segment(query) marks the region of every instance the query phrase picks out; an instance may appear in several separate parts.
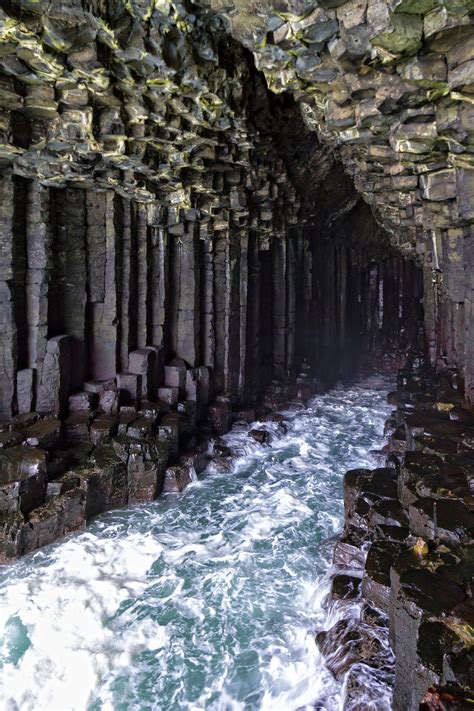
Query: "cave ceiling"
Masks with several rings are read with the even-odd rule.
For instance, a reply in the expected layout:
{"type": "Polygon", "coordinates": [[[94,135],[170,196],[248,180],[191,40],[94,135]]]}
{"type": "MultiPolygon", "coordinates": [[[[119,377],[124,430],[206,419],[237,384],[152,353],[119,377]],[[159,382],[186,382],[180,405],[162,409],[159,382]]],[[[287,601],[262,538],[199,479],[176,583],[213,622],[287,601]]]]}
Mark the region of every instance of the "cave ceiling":
{"type": "Polygon", "coordinates": [[[190,205],[195,194],[206,194],[212,203],[212,190],[205,178],[209,161],[219,162],[224,172],[248,167],[256,131],[271,133],[263,118],[248,121],[248,107],[255,112],[262,90],[255,78],[249,92],[250,67],[245,53],[231,48],[226,31],[251,53],[271,92],[291,95],[312,138],[293,120],[284,122],[284,101],[274,107],[280,133],[276,139],[293,184],[314,193],[340,162],[399,250],[410,256],[439,261],[442,250],[432,246],[445,238],[453,244],[467,233],[474,218],[474,90],[473,0],[275,0],[199,0],[185,5],[167,0],[67,0],[7,0],[0,11],[0,161],[3,166],[13,166],[16,174],[39,179],[50,186],[77,185],[111,188],[142,201],[156,201],[158,194],[176,205],[190,205]]]}

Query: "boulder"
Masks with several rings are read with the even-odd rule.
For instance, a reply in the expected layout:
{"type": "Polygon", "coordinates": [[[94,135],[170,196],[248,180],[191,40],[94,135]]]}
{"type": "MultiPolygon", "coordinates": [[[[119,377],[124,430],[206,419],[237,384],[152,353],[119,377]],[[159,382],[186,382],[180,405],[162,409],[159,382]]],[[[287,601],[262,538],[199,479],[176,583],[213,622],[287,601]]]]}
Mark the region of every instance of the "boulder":
{"type": "Polygon", "coordinates": [[[111,439],[118,433],[118,428],[117,415],[100,414],[91,422],[89,433],[91,444],[95,446],[102,444],[110,443],[111,439]]]}
{"type": "Polygon", "coordinates": [[[181,493],[190,484],[197,479],[193,464],[189,462],[183,462],[180,460],[179,464],[166,469],[163,491],[165,493],[181,493]]]}
{"type": "Polygon", "coordinates": [[[48,340],[46,349],[46,353],[41,373],[36,406],[39,412],[51,412],[59,414],[67,412],[69,395],[71,364],[71,349],[69,336],[61,335],[48,340]]]}
{"type": "Polygon", "coordinates": [[[140,401],[142,394],[142,384],[141,375],[124,372],[126,373],[121,373],[116,376],[117,387],[124,402],[137,403],[140,401]]]}
{"type": "Polygon", "coordinates": [[[366,601],[387,615],[389,611],[391,590],[390,585],[390,569],[402,549],[401,545],[392,541],[382,540],[372,542],[367,555],[362,583],[362,595],[366,601]]]}
{"type": "Polygon", "coordinates": [[[376,630],[354,619],[344,619],[337,622],[330,630],[319,632],[316,636],[316,642],[324,658],[327,666],[336,679],[341,680],[353,665],[363,662],[372,666],[382,668],[388,663],[383,654],[384,646],[376,630]]]}
{"type": "Polygon", "coordinates": [[[171,362],[164,366],[164,384],[165,388],[178,388],[178,397],[181,398],[185,396],[186,388],[186,384],[187,370],[185,362],[181,359],[175,357],[171,362]]]}
{"type": "Polygon", "coordinates": [[[248,436],[260,444],[268,444],[271,439],[271,435],[269,431],[264,429],[253,429],[248,432],[248,436]]]}
{"type": "Polygon", "coordinates": [[[57,447],[61,440],[62,434],[62,424],[60,420],[55,418],[40,420],[22,430],[26,444],[33,447],[40,447],[47,450],[57,447]]]}
{"type": "Polygon", "coordinates": [[[154,348],[142,348],[130,352],[129,357],[129,373],[140,376],[140,388],[139,399],[145,399],[156,398],[158,386],[157,367],[156,361],[157,359],[157,354],[154,348]]]}
{"type": "Polygon", "coordinates": [[[81,487],[77,487],[66,492],[32,511],[26,518],[23,531],[23,548],[22,553],[28,553],[55,541],[71,532],[84,529],[86,521],[86,491],[81,487]]]}
{"type": "Polygon", "coordinates": [[[331,597],[335,600],[347,600],[356,598],[359,596],[361,588],[361,578],[354,575],[350,575],[342,573],[333,576],[331,584],[331,597]]]}
{"type": "Polygon", "coordinates": [[[46,452],[38,448],[23,445],[19,445],[0,452],[0,512],[5,514],[28,513],[43,503],[46,495],[47,475],[47,456],[46,452]]]}
{"type": "MultiPolygon", "coordinates": [[[[100,489],[104,496],[104,510],[122,507],[127,503],[128,495],[127,468],[125,464],[117,454],[112,444],[101,444],[93,449],[90,456],[90,461],[100,473],[100,489]]],[[[89,490],[87,503],[89,512],[89,490]]],[[[97,499],[100,500],[100,494],[97,499]]]]}

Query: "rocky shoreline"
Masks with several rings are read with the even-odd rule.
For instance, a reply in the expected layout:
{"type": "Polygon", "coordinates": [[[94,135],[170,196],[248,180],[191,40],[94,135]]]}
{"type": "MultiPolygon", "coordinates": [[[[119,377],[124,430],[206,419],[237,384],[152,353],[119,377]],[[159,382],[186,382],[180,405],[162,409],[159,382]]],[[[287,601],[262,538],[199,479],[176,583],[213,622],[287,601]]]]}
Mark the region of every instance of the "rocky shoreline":
{"type": "MultiPolygon", "coordinates": [[[[297,378],[272,382],[257,408],[235,411],[231,395],[213,396],[212,375],[207,367],[189,369],[183,360],[176,358],[160,369],[157,359],[150,358],[150,348],[135,352],[135,374],[129,372],[127,384],[117,379],[100,383],[86,382],[83,392],[69,397],[66,414],[22,414],[0,424],[0,563],[6,563],[85,527],[88,520],[100,513],[127,505],[152,501],[163,492],[182,492],[213,459],[219,468],[230,467],[230,450],[219,443],[218,437],[228,432],[234,422],[272,419],[276,411],[291,400],[305,401],[316,391],[316,382],[304,369],[297,378]],[[156,401],[152,402],[139,395],[155,376],[161,384],[156,401]],[[209,448],[210,438],[216,438],[212,453],[209,448]]],[[[249,431],[249,436],[264,444],[266,435],[265,430],[249,431]]],[[[57,386],[58,409],[61,398],[59,387],[61,380],[58,368],[57,386]]]]}
{"type": "Polygon", "coordinates": [[[373,470],[361,469],[347,471],[344,481],[345,526],[334,550],[335,575],[332,580],[331,605],[345,605],[352,610],[327,631],[318,633],[316,640],[329,668],[338,679],[345,674],[344,709],[362,709],[358,700],[365,676],[373,682],[374,676],[393,683],[393,710],[398,711],[424,709],[432,711],[469,709],[473,708],[474,670],[474,606],[473,602],[474,556],[473,538],[474,526],[474,413],[466,408],[457,374],[453,372],[434,374],[423,367],[399,372],[396,391],[389,394],[388,401],[396,407],[386,424],[388,443],[384,449],[385,466],[373,470]],[[354,602],[358,604],[359,620],[353,617],[354,602]]]}

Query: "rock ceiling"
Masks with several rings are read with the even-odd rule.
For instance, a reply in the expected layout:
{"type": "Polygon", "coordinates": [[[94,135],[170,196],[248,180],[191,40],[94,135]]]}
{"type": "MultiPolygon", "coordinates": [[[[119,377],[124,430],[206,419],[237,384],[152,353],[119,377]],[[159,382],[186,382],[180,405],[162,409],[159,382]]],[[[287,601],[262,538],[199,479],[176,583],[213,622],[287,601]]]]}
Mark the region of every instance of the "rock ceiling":
{"type": "Polygon", "coordinates": [[[14,164],[16,173],[54,185],[94,183],[119,190],[144,201],[156,199],[157,189],[177,205],[189,202],[189,186],[195,192],[212,192],[206,181],[206,166],[217,159],[227,170],[245,165],[253,143],[241,105],[244,79],[249,70],[242,56],[235,56],[235,66],[228,68],[219,58],[223,22],[237,40],[252,53],[272,92],[291,92],[299,104],[307,126],[316,132],[322,144],[338,156],[357,188],[403,253],[429,260],[434,268],[450,270],[448,251],[457,255],[474,217],[474,70],[474,33],[471,20],[473,0],[274,0],[198,0],[199,8],[165,0],[7,0],[0,11],[0,158],[3,164],[14,164]]]}

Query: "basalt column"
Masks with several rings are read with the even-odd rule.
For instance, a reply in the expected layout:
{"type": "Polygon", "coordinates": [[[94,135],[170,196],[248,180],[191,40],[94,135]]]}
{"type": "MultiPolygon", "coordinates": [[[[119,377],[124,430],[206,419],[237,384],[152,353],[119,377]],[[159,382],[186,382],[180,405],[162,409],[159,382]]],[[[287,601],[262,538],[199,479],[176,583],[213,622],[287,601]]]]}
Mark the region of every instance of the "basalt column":
{"type": "Polygon", "coordinates": [[[50,190],[51,209],[51,221],[53,228],[51,251],[52,257],[52,265],[48,299],[48,336],[67,334],[70,338],[71,364],[71,378],[70,382],[72,390],[80,389],[85,379],[86,372],[85,365],[87,361],[85,333],[86,325],[86,291],[87,277],[86,254],[86,195],[84,191],[74,189],[50,190]]]}
{"type": "Polygon", "coordinates": [[[98,192],[88,191],[86,197],[87,219],[87,249],[88,327],[89,331],[88,348],[89,375],[94,380],[106,380],[114,377],[117,370],[118,347],[117,332],[118,317],[117,306],[117,294],[118,258],[120,254],[120,244],[116,237],[115,224],[115,207],[116,200],[113,192],[98,192]]]}
{"type": "Polygon", "coordinates": [[[17,346],[16,342],[17,334],[15,316],[14,294],[11,286],[14,274],[13,261],[14,254],[13,247],[14,193],[13,177],[11,171],[5,171],[0,178],[0,198],[1,202],[0,223],[2,237],[0,251],[0,273],[1,277],[0,288],[1,318],[0,361],[0,412],[3,417],[11,415],[15,399],[15,385],[17,362],[17,346]]]}

